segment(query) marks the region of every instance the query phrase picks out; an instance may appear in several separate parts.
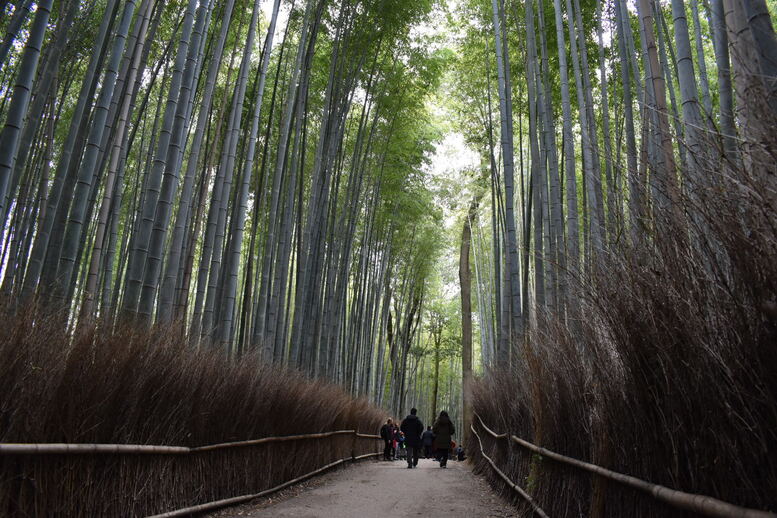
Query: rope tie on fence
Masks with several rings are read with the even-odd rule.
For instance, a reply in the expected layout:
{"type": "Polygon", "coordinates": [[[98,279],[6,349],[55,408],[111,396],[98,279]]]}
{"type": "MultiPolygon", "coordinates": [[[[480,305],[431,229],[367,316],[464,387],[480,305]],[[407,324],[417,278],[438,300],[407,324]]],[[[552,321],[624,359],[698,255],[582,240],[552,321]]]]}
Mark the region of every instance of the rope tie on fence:
{"type": "MultiPolygon", "coordinates": [[[[610,470],[603,467],[566,456],[536,445],[516,436],[505,433],[499,434],[489,428],[478,414],[474,414],[482,427],[493,439],[507,439],[525,449],[556,461],[600,476],[645,493],[657,500],[676,508],[718,518],[777,518],[777,514],[771,512],[752,509],[734,505],[715,498],[704,495],[683,492],[610,470]]],[[[496,467],[492,461],[485,457],[500,474],[502,478],[506,478],[496,467]]]]}

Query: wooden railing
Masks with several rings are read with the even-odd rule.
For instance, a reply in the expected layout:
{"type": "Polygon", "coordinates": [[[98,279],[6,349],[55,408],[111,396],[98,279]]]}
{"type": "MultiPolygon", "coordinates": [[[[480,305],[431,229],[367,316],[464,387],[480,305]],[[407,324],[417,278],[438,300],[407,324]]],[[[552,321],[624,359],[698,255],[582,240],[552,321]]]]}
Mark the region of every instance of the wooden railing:
{"type": "MultiPolygon", "coordinates": [[[[566,465],[589,472],[628,487],[642,492],[661,502],[679,510],[689,511],[710,517],[727,518],[777,518],[775,513],[741,507],[707,496],[679,491],[607,469],[600,466],[562,455],[529,442],[516,436],[505,433],[499,434],[490,429],[476,413],[475,418],[484,431],[494,439],[505,439],[527,450],[566,465]]],[[[547,517],[546,513],[541,509],[528,493],[509,479],[485,453],[482,443],[473,423],[470,427],[479,441],[481,454],[504,481],[524,498],[538,516],[547,517]]]]}
{"type": "Polygon", "coordinates": [[[480,447],[480,453],[507,485],[515,491],[531,506],[534,513],[543,518],[548,518],[548,515],[544,511],[525,490],[510,480],[506,474],[500,470],[494,461],[485,453],[481,439],[474,427],[474,425],[470,425],[471,430],[477,439],[480,447]]]}
{"type": "Polygon", "coordinates": [[[327,438],[332,436],[352,434],[357,438],[381,439],[378,435],[361,434],[353,430],[341,430],[329,432],[310,434],[270,437],[245,441],[221,443],[192,448],[177,446],[118,444],[82,444],[48,443],[33,444],[27,443],[0,443],[0,455],[39,455],[62,454],[124,454],[185,455],[195,453],[239,447],[244,447],[269,443],[313,439],[327,438]]]}
{"type": "Polygon", "coordinates": [[[115,444],[82,444],[48,443],[35,444],[23,443],[0,443],[0,456],[78,455],[139,455],[172,456],[191,455],[218,450],[249,447],[263,444],[315,439],[323,439],[336,436],[353,435],[353,442],[351,456],[332,462],[313,471],[261,492],[224,499],[154,515],[153,518],[183,516],[212,510],[252,500],[281,490],[349,461],[355,461],[381,455],[382,451],[356,456],[355,451],[355,442],[360,439],[381,440],[381,436],[360,433],[355,430],[340,430],[330,432],[272,437],[243,441],[221,443],[196,447],[153,445],[115,444]]]}

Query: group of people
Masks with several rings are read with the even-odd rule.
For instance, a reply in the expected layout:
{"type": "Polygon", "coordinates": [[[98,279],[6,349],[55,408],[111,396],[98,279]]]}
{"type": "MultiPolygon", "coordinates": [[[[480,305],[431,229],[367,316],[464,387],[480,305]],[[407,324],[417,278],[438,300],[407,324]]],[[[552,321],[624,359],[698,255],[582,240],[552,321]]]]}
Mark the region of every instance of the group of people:
{"type": "Polygon", "coordinates": [[[458,448],[452,438],[455,432],[455,428],[447,412],[442,411],[432,426],[427,427],[424,431],[424,425],[417,415],[417,408],[412,408],[409,415],[398,426],[390,417],[381,428],[380,435],[384,442],[384,460],[395,460],[399,458],[406,458],[409,469],[416,468],[423,449],[423,458],[433,458],[439,462],[441,468],[447,467],[447,461],[453,453],[460,460],[464,460],[464,450],[459,444],[458,448]]]}

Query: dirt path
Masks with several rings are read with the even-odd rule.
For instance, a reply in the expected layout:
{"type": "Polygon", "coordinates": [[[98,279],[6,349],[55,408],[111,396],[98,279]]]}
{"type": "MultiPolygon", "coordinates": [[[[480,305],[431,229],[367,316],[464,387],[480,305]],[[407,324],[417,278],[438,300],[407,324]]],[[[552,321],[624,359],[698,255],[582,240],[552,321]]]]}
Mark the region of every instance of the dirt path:
{"type": "Polygon", "coordinates": [[[492,491],[482,479],[473,475],[467,463],[449,462],[447,469],[442,469],[434,461],[422,459],[417,469],[408,470],[404,461],[386,462],[367,461],[335,472],[315,480],[301,489],[275,499],[224,510],[212,516],[225,517],[271,518],[329,518],[411,517],[438,518],[497,518],[518,517],[518,513],[492,491]]]}

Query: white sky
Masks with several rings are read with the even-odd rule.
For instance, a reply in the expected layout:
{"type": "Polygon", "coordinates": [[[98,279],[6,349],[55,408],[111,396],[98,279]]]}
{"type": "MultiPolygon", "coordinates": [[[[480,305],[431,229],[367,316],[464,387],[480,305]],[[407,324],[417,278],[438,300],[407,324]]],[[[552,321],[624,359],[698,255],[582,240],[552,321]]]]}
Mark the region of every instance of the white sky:
{"type": "Polygon", "coordinates": [[[429,168],[428,173],[435,177],[447,177],[455,180],[461,176],[461,172],[466,169],[479,168],[479,157],[476,151],[470,147],[465,141],[463,134],[454,130],[449,130],[442,142],[438,145],[432,158],[432,162],[429,168]]]}
{"type": "MultiPolygon", "coordinates": [[[[290,8],[290,2],[281,1],[281,4],[276,25],[276,32],[273,41],[273,48],[274,48],[281,43],[288,19],[290,8]]],[[[271,18],[274,3],[274,0],[264,0],[261,5],[262,15],[263,18],[268,25],[271,18]]],[[[263,44],[259,43],[260,47],[263,44]]]]}

